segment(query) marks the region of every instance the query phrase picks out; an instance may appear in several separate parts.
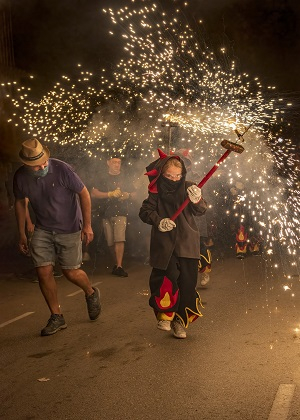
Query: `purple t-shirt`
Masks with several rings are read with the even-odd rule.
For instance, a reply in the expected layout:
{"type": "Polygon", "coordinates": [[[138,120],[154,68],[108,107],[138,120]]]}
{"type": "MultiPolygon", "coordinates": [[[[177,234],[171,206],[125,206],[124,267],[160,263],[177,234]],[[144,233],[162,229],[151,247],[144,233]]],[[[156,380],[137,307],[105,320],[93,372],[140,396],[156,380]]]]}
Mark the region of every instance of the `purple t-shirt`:
{"type": "Polygon", "coordinates": [[[36,227],[49,231],[60,233],[72,233],[77,232],[81,229],[82,223],[82,215],[77,193],[81,192],[84,187],[83,183],[79,177],[74,171],[71,166],[64,162],[57,159],[50,158],[48,165],[49,167],[47,176],[37,178],[33,176],[30,170],[25,166],[21,166],[14,175],[13,186],[14,195],[16,199],[21,199],[28,198],[36,217],[36,227]]]}

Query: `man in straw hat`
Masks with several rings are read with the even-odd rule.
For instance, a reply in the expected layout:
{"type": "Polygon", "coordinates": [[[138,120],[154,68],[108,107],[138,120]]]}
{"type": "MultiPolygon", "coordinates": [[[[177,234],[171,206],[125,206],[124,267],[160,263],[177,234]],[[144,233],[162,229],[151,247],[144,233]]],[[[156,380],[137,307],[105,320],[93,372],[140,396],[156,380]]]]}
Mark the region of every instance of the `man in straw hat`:
{"type": "Polygon", "coordinates": [[[86,273],[80,269],[82,260],[82,239],[87,244],[93,240],[93,232],[91,226],[91,204],[89,192],[79,177],[67,163],[57,159],[50,158],[50,153],[47,147],[42,145],[37,139],[33,138],[23,142],[19,155],[23,165],[15,172],[13,185],[15,200],[15,211],[19,233],[19,247],[22,253],[27,254],[29,249],[25,232],[26,200],[28,198],[36,217],[35,229],[31,242],[31,254],[37,274],[41,291],[51,312],[51,316],[47,324],[41,331],[41,336],[47,336],[67,327],[58,300],[56,282],[53,275],[53,268],[57,259],[64,275],[67,279],[81,288],[85,293],[88,312],[90,320],[96,320],[101,313],[100,294],[98,288],[92,286],[86,273]]]}

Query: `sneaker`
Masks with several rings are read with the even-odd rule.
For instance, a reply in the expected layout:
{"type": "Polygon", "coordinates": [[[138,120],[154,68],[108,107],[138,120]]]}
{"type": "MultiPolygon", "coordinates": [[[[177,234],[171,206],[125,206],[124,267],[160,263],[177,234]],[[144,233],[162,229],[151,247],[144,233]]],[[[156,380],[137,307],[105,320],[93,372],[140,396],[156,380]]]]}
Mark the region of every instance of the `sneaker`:
{"type": "Polygon", "coordinates": [[[41,331],[41,336],[48,336],[54,334],[60,330],[63,329],[67,328],[67,325],[62,314],[52,314],[48,321],[47,325],[41,331]]]}
{"type": "Polygon", "coordinates": [[[100,293],[99,289],[94,287],[93,288],[94,292],[91,296],[86,296],[86,299],[89,317],[92,321],[96,320],[99,316],[101,312],[100,293]]]}
{"type": "Polygon", "coordinates": [[[204,286],[209,282],[210,278],[210,277],[208,273],[203,273],[202,278],[200,283],[202,287],[203,286],[204,286]]]}
{"type": "Polygon", "coordinates": [[[173,333],[174,337],[182,339],[186,338],[187,335],[186,332],[185,328],[183,326],[180,321],[176,320],[174,320],[171,322],[171,326],[173,330],[173,333]]]}
{"type": "Polygon", "coordinates": [[[113,274],[120,277],[128,277],[128,273],[121,267],[118,267],[114,269],[112,273],[113,274]]]}
{"type": "Polygon", "coordinates": [[[117,269],[117,265],[114,265],[113,269],[112,270],[112,274],[115,274],[115,270],[117,269]]]}
{"type": "Polygon", "coordinates": [[[171,322],[167,320],[159,320],[157,324],[157,328],[161,330],[168,331],[172,330],[171,329],[171,322]]]}
{"type": "Polygon", "coordinates": [[[59,278],[63,276],[62,272],[59,272],[54,270],[53,272],[53,276],[56,278],[59,278]]]}

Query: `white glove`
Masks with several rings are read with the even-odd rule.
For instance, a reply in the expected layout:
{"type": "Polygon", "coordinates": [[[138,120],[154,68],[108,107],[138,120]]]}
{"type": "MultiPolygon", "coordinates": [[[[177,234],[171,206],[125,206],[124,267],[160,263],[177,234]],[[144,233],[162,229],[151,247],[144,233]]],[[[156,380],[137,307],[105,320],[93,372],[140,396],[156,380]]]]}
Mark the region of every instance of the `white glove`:
{"type": "Polygon", "coordinates": [[[158,226],[158,228],[161,232],[165,232],[170,231],[176,226],[175,222],[173,221],[169,218],[165,218],[161,220],[158,226]]]}
{"type": "Polygon", "coordinates": [[[198,186],[194,185],[189,186],[187,189],[188,196],[191,202],[195,204],[199,202],[202,196],[201,190],[198,186]]]}

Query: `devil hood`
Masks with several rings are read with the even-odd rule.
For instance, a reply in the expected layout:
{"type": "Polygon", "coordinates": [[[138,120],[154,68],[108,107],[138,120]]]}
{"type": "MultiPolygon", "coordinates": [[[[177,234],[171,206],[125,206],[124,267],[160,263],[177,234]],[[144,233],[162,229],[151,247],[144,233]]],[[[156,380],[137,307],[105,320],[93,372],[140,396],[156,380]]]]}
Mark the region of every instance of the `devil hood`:
{"type": "Polygon", "coordinates": [[[185,179],[186,174],[186,170],[183,159],[182,159],[178,156],[176,154],[170,155],[165,154],[164,152],[159,149],[157,149],[159,154],[159,158],[151,163],[146,167],[147,172],[144,174],[147,175],[150,182],[148,186],[148,191],[152,193],[158,193],[157,186],[157,182],[160,177],[162,173],[162,169],[169,159],[174,158],[178,159],[181,162],[182,166],[182,179],[185,179]]]}

